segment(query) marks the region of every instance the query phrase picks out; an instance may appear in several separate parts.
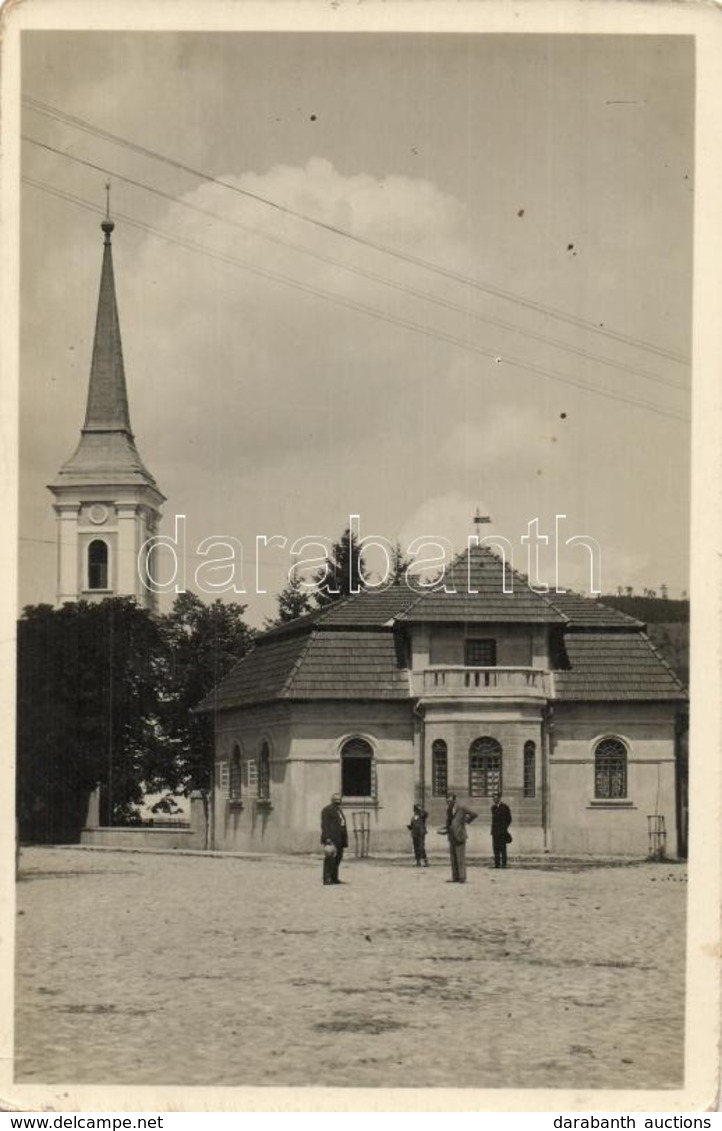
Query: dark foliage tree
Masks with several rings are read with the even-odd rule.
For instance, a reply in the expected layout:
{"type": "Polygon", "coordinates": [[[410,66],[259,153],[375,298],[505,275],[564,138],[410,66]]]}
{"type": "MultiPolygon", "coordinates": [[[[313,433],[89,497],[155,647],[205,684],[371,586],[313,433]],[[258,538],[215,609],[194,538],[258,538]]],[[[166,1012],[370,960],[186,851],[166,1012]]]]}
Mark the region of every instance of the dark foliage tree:
{"type": "Polygon", "coordinates": [[[209,790],[213,757],[213,720],[210,714],[195,714],[193,709],[220,681],[251,646],[254,635],[242,619],[246,608],[236,603],[225,604],[218,599],[208,606],[194,594],[186,591],[177,598],[171,611],[159,620],[159,630],[164,641],[162,684],[162,728],[167,744],[165,752],[165,785],[174,791],[209,790]]]}
{"type": "Polygon", "coordinates": [[[212,718],[195,715],[192,710],[247,650],[252,635],[243,621],[243,607],[218,601],[208,607],[193,594],[181,594],[170,613],[156,619],[129,598],[112,598],[99,603],[68,603],[58,610],[47,605],[26,608],[18,628],[18,739],[17,806],[21,838],[52,843],[76,841],[85,822],[89,793],[100,785],[101,823],[130,823],[139,819],[138,806],[146,792],[181,792],[209,788],[212,759],[212,718]]]}
{"type": "Polygon", "coordinates": [[[390,566],[390,580],[394,585],[407,584],[407,579],[406,574],[413,561],[404,554],[400,541],[397,539],[393,547],[390,566]]]}
{"type": "Polygon", "coordinates": [[[163,646],[157,623],[129,598],[114,598],[95,604],[84,602],[68,604],[57,610],[46,605],[26,609],[18,630],[18,754],[17,797],[21,834],[45,841],[76,840],[84,820],[89,792],[100,782],[105,805],[101,820],[130,820],[142,796],[142,782],[152,787],[163,779],[163,745],[159,722],[159,660],[163,646]]]}
{"type": "Polygon", "coordinates": [[[286,586],[278,595],[278,613],[276,618],[266,618],[266,627],[271,627],[289,622],[310,612],[314,608],[313,593],[311,589],[303,587],[301,579],[294,574],[286,586]]]}
{"type": "Polygon", "coordinates": [[[322,607],[349,595],[363,587],[363,578],[367,576],[365,559],[359,546],[357,537],[350,528],[346,528],[338,541],[334,543],[331,551],[324,564],[314,576],[316,586],[314,593],[316,604],[322,607]]]}

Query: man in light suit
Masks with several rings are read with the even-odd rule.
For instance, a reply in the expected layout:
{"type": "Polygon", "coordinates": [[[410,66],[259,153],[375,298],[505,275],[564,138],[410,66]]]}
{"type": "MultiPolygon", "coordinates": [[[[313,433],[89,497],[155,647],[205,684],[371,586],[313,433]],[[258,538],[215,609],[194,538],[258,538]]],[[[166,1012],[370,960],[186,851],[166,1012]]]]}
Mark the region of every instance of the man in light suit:
{"type": "Polygon", "coordinates": [[[452,882],[466,883],[466,867],[465,852],[468,835],[466,826],[477,818],[478,813],[457,804],[455,795],[448,795],[447,800],[447,819],[446,832],[449,842],[452,882]]]}
{"type": "Polygon", "coordinates": [[[333,846],[335,853],[330,855],[324,852],[323,869],[323,884],[338,884],[342,882],[338,879],[339,867],[343,857],[343,851],[348,845],[348,835],[345,816],[341,806],[342,799],[340,794],[332,794],[330,804],[324,807],[321,812],[321,842],[324,847],[333,846]]]}

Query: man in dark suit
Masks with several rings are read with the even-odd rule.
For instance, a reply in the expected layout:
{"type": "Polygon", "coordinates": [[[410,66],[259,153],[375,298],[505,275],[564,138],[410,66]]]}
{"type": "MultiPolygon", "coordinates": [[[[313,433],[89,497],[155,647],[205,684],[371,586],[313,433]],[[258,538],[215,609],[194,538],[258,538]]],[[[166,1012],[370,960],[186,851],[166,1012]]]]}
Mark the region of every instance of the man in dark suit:
{"type": "Polygon", "coordinates": [[[512,817],[510,809],[501,799],[501,793],[498,791],[493,794],[491,812],[491,833],[495,868],[507,868],[507,844],[512,840],[508,832],[509,827],[512,822],[512,817]]]}
{"type": "Polygon", "coordinates": [[[447,799],[447,819],[446,832],[449,843],[452,882],[466,883],[466,869],[465,852],[468,835],[466,826],[477,818],[477,813],[458,804],[454,795],[450,795],[447,799]]]}
{"type": "Polygon", "coordinates": [[[348,845],[348,836],[345,817],[341,805],[341,794],[332,794],[331,803],[323,808],[321,812],[321,842],[324,847],[323,874],[323,884],[338,884],[342,882],[338,879],[339,867],[343,857],[343,851],[348,845]],[[331,852],[332,847],[335,851],[331,852]]]}

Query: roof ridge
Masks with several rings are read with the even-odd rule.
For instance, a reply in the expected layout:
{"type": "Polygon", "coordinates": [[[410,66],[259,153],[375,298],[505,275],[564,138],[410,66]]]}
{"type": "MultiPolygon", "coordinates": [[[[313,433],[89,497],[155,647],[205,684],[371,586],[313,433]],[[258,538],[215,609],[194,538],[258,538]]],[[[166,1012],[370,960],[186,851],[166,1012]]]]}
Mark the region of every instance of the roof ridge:
{"type": "Polygon", "coordinates": [[[645,631],[640,630],[639,634],[644,640],[652,652],[667,670],[678,685],[680,689],[687,693],[688,689],[676,673],[664,656],[655,645],[645,631]]]}
{"type": "MultiPolygon", "coordinates": [[[[637,631],[646,629],[645,623],[605,603],[602,600],[568,589],[563,591],[555,590],[555,595],[572,597],[577,600],[592,605],[596,608],[600,607],[605,611],[628,622],[628,627],[637,631]]],[[[551,598],[547,598],[558,613],[564,617],[573,628],[575,618],[564,613],[560,606],[556,605],[551,598]]]]}
{"type": "MultiPolygon", "coordinates": [[[[526,589],[543,603],[552,609],[565,622],[569,623],[569,618],[561,610],[552,605],[546,594],[532,587],[529,582],[528,576],[516,569],[509,563],[504,555],[499,555],[489,546],[478,543],[474,546],[468,545],[456,555],[442,577],[435,583],[433,587],[425,588],[407,608],[403,611],[403,615],[408,615],[422,601],[447,590],[441,588],[444,577],[462,563],[464,557],[470,563],[473,550],[477,550],[482,557],[486,555],[494,560],[494,563],[499,564],[505,577],[507,569],[511,573],[512,578],[521,582],[526,589]]],[[[467,590],[470,596],[476,595],[476,591],[467,590]]],[[[469,569],[467,564],[467,574],[469,569]]]]}
{"type": "Polygon", "coordinates": [[[310,649],[312,643],[317,635],[317,631],[314,627],[308,634],[305,644],[301,649],[288,674],[278,694],[278,698],[284,698],[291,691],[292,685],[298,672],[310,649]]]}

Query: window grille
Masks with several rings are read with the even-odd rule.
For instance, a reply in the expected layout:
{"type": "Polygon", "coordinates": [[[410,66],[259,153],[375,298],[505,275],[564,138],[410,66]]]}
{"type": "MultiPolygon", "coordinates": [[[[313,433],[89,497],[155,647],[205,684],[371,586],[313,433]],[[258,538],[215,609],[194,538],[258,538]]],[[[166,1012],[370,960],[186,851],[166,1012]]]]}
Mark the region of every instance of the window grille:
{"type": "Polygon", "coordinates": [[[625,746],[618,738],[607,738],[598,743],[595,750],[595,799],[619,799],[627,797],[627,750],[625,746]]]}
{"type": "Polygon", "coordinates": [[[494,738],[482,737],[472,743],[469,754],[469,797],[490,797],[496,792],[502,792],[502,750],[500,745],[494,738]]]}
{"type": "Polygon", "coordinates": [[[229,763],[224,761],[217,764],[217,786],[222,796],[227,797],[229,790],[229,763]]]}
{"type": "Polygon", "coordinates": [[[536,795],[536,744],[532,741],[527,741],[524,746],[523,771],[523,795],[527,798],[534,798],[536,795]]]}
{"type": "Polygon", "coordinates": [[[432,743],[432,796],[446,797],[448,792],[448,760],[447,745],[444,740],[438,739],[432,743]]]}
{"type": "Polygon", "coordinates": [[[470,638],[465,641],[465,666],[478,666],[485,667],[496,666],[496,640],[492,639],[470,638]]]}

